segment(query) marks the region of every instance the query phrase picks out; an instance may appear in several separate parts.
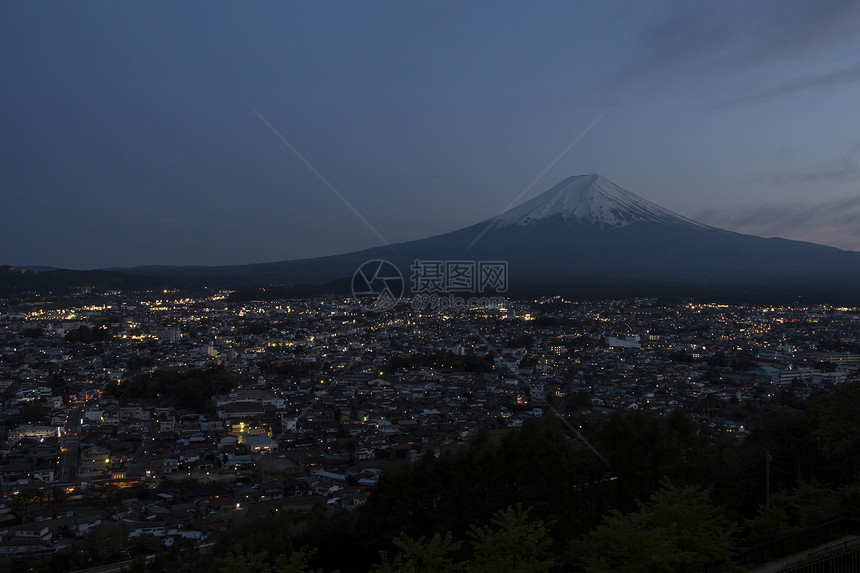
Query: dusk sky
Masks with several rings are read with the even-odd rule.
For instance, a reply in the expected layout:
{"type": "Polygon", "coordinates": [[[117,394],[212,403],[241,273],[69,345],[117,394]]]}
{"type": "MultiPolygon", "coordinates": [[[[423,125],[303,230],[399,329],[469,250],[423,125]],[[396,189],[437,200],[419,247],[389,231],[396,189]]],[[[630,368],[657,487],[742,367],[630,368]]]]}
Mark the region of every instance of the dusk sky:
{"type": "Polygon", "coordinates": [[[0,5],[0,206],[0,264],[56,266],[83,269],[117,266],[256,263],[341,253],[455,230],[499,214],[518,197],[526,201],[571,175],[598,173],[635,194],[704,223],[754,234],[807,240],[860,251],[860,2],[823,0],[758,2],[721,0],[713,2],[215,2],[5,2],[0,5]]]}

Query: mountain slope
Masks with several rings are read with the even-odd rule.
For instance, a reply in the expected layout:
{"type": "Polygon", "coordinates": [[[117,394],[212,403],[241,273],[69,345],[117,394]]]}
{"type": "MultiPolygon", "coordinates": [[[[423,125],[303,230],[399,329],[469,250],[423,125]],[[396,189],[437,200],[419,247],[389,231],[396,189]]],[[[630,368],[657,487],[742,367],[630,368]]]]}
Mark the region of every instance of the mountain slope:
{"type": "Polygon", "coordinates": [[[380,258],[396,264],[409,285],[413,261],[507,261],[510,294],[575,294],[587,292],[595,295],[672,293],[683,296],[757,292],[767,296],[778,292],[783,299],[812,294],[820,300],[860,300],[860,253],[786,239],[765,239],[710,227],[686,218],[630,193],[596,174],[568,178],[545,193],[484,222],[452,232],[424,239],[334,256],[260,264],[217,267],[166,267],[117,270],[127,285],[129,276],[137,276],[146,284],[240,288],[277,284],[302,287],[336,282],[346,290],[350,278],[363,262],[380,258]]]}
{"type": "Polygon", "coordinates": [[[683,217],[625,190],[599,175],[593,174],[585,176],[570,177],[537,197],[507,211],[495,219],[495,226],[499,228],[510,225],[532,225],[548,219],[559,217],[568,222],[585,222],[601,226],[620,227],[635,223],[657,223],[661,224],[687,226],[706,229],[710,227],[683,217]]]}

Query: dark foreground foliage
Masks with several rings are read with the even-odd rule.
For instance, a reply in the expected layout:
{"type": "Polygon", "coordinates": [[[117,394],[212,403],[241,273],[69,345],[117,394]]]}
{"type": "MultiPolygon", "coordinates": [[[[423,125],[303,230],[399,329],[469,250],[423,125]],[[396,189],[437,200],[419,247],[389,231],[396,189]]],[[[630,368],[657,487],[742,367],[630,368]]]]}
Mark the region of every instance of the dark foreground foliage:
{"type": "MultiPolygon", "coordinates": [[[[666,416],[643,412],[622,412],[581,422],[599,457],[558,417],[537,418],[495,440],[482,431],[460,448],[439,454],[427,450],[416,463],[385,473],[363,508],[329,515],[322,506],[308,515],[276,513],[234,528],[206,553],[191,549],[164,553],[148,566],[139,561],[132,570],[232,572],[339,571],[343,573],[410,571],[732,571],[748,546],[838,517],[860,517],[860,485],[856,465],[860,459],[860,382],[853,381],[799,410],[785,408],[769,413],[743,442],[678,410],[666,416]],[[770,509],[765,509],[767,474],[771,481],[770,509]]],[[[106,550],[117,545],[110,540],[100,546],[106,550]]],[[[791,548],[802,549],[802,535],[791,548]]]]}

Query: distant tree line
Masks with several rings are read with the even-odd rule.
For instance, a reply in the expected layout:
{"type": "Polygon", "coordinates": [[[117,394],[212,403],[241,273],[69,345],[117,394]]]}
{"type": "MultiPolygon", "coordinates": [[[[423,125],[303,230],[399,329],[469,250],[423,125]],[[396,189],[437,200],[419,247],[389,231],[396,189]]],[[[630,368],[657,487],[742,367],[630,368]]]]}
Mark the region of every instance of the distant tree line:
{"type": "Polygon", "coordinates": [[[153,372],[139,374],[128,380],[109,382],[105,388],[105,394],[125,400],[143,400],[194,411],[204,411],[211,406],[211,399],[214,394],[223,393],[236,388],[240,381],[238,377],[225,371],[221,366],[205,370],[196,369],[186,370],[157,370],[153,372]]]}
{"type": "Polygon", "coordinates": [[[433,354],[423,354],[417,353],[401,356],[394,356],[390,358],[384,370],[385,373],[392,374],[400,369],[417,370],[424,368],[448,371],[480,373],[493,371],[493,354],[482,355],[472,354],[456,354],[451,351],[441,351],[433,354]]]}
{"type": "Polygon", "coordinates": [[[87,343],[100,342],[109,340],[113,337],[109,329],[103,326],[99,327],[92,327],[83,325],[66,333],[64,338],[68,341],[72,342],[87,343]]]}

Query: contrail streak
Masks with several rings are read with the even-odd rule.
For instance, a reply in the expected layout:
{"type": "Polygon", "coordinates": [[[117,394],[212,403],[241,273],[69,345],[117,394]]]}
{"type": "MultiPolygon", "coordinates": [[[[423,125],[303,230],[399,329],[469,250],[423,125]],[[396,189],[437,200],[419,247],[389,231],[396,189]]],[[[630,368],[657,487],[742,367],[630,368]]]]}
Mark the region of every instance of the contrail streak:
{"type": "MultiPolygon", "coordinates": [[[[606,109],[597,115],[542,171],[536,176],[504,210],[503,212],[508,210],[517,204],[523,196],[527,194],[536,183],[569,152],[571,148],[579,142],[603,116],[606,112],[606,109]]],[[[498,216],[491,219],[482,231],[468,246],[465,250],[468,250],[482,238],[490,229],[497,220],[498,216]]]]}
{"type": "Polygon", "coordinates": [[[321,181],[334,193],[336,197],[350,209],[368,229],[372,231],[386,246],[393,249],[392,245],[332,184],[300,153],[298,149],[294,146],[255,108],[251,105],[251,109],[264,125],[284,143],[307,167],[321,181]]]}

